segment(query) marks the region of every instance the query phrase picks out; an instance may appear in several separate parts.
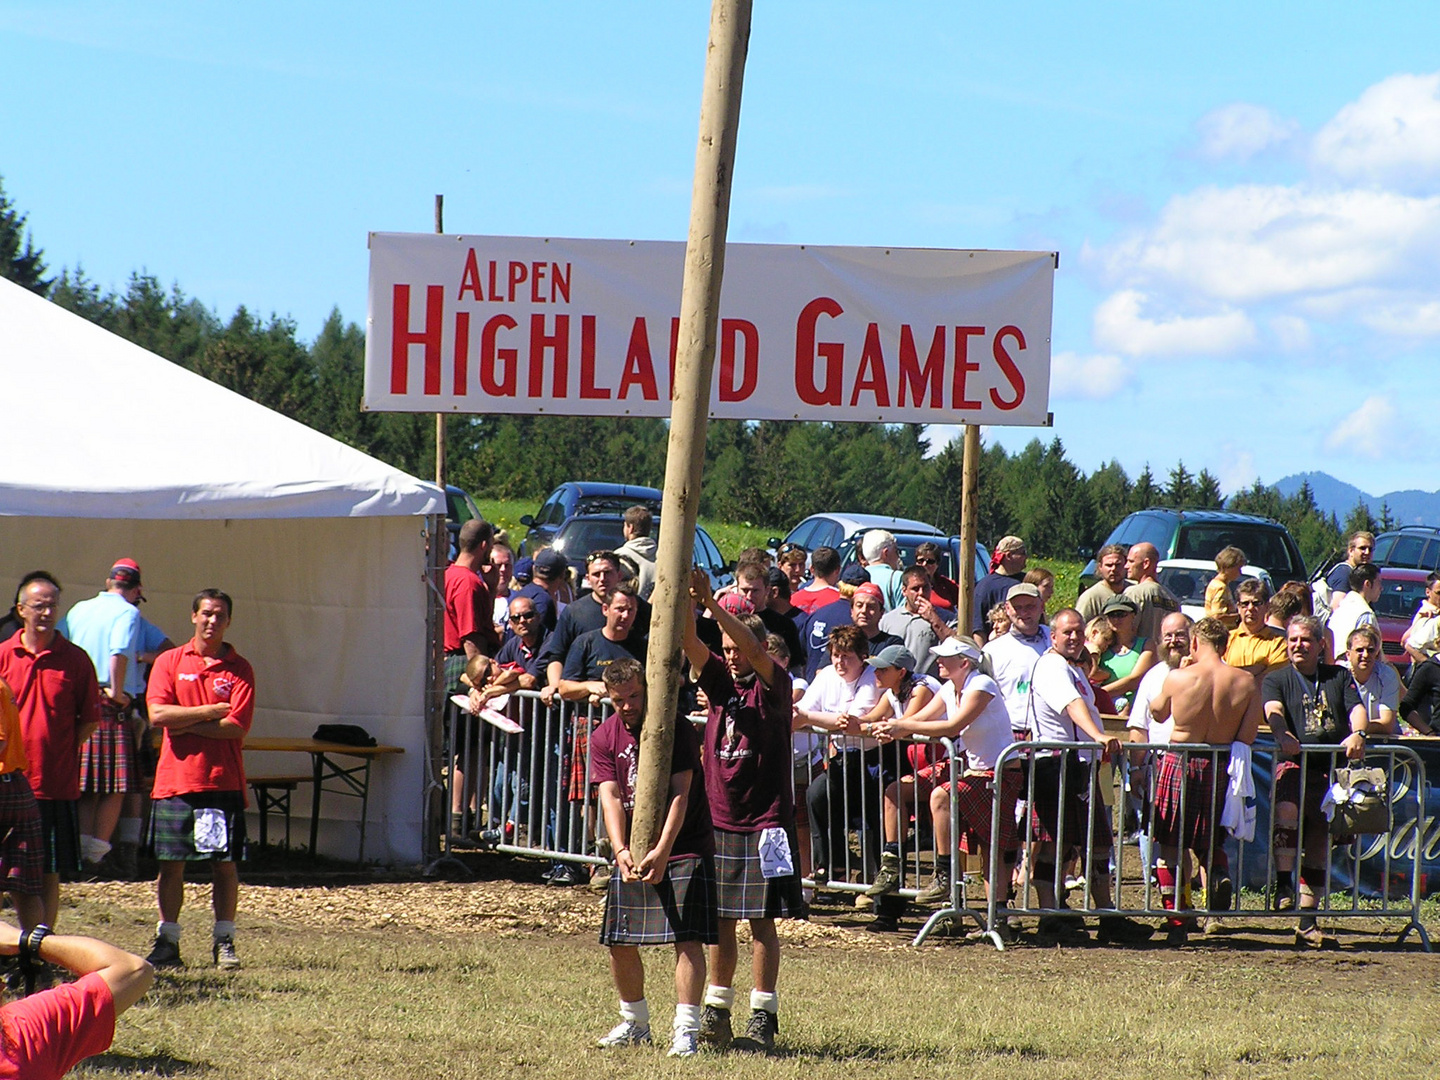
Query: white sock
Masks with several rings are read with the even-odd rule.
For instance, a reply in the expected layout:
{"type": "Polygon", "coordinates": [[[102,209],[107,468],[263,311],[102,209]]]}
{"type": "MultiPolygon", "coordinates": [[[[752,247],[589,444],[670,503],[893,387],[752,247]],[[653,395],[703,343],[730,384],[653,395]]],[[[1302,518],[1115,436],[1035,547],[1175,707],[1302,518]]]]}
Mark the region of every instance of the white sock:
{"type": "Polygon", "coordinates": [[[648,1003],[644,997],[633,1002],[620,1001],[620,1015],[622,1020],[629,1021],[641,1026],[648,1027],[650,1023],[650,1017],[648,1003]]]}
{"type": "Polygon", "coordinates": [[[127,817],[119,820],[114,836],[115,843],[139,844],[141,837],[141,818],[127,817]]]}
{"type": "Polygon", "coordinates": [[[174,944],[179,944],[181,936],[181,925],[177,922],[160,921],[157,926],[157,935],[174,944]]]}
{"type": "Polygon", "coordinates": [[[229,921],[215,920],[212,933],[214,940],[219,940],[227,937],[233,940],[235,933],[235,925],[234,921],[229,921]]]}
{"type": "Polygon", "coordinates": [[[91,835],[81,834],[80,842],[82,857],[85,861],[98,862],[111,850],[111,845],[91,835]]]}
{"type": "Polygon", "coordinates": [[[733,1009],[734,993],[733,988],[728,986],[711,985],[707,985],[703,1000],[704,1005],[714,1006],[728,1011],[733,1009]]]}
{"type": "Polygon", "coordinates": [[[763,992],[756,990],[752,990],[750,996],[750,1006],[753,1011],[766,1011],[773,1015],[778,1014],[778,995],[774,992],[763,992]]]}
{"type": "Polygon", "coordinates": [[[676,1034],[689,1033],[697,1033],[699,1029],[702,1009],[700,1005],[676,1004],[673,1025],[673,1030],[676,1034]]]}

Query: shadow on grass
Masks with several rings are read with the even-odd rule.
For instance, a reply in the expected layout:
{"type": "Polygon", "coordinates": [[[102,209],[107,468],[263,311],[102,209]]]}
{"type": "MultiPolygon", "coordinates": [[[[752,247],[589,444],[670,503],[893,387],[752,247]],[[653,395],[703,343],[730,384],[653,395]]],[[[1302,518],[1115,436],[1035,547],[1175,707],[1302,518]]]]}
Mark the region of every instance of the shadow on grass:
{"type": "Polygon", "coordinates": [[[239,982],[232,977],[215,974],[189,974],[182,972],[171,975],[162,972],[145,998],[148,1005],[159,1007],[171,1007],[206,1003],[213,1001],[257,1001],[264,996],[253,987],[239,982]]]}
{"type": "Polygon", "coordinates": [[[211,1072],[213,1068],[207,1063],[191,1062],[165,1054],[132,1055],[108,1052],[86,1059],[80,1067],[76,1075],[99,1074],[168,1077],[175,1076],[196,1076],[211,1072]]]}

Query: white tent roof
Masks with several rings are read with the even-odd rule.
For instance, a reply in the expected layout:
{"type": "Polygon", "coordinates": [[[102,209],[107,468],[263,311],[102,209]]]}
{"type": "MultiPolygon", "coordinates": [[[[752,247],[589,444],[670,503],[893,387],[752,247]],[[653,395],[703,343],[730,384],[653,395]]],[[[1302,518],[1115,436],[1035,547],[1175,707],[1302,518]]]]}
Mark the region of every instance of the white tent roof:
{"type": "Polygon", "coordinates": [[[441,490],[300,424],[120,338],[5,279],[0,279],[0,381],[14,424],[48,421],[50,438],[15,437],[0,451],[0,515],[136,519],[328,518],[444,513],[445,503],[441,490]],[[117,393],[134,403],[119,422],[104,409],[117,393]]]}

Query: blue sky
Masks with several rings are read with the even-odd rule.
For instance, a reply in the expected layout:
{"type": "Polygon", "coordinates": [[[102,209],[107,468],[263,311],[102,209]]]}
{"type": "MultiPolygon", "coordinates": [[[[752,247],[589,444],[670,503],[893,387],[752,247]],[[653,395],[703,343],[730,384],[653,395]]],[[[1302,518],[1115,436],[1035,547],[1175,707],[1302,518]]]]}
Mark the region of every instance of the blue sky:
{"type": "MultiPolygon", "coordinates": [[[[1440,86],[1433,4],[1213,4],[1182,11],[1150,4],[1016,5],[756,2],[731,213],[731,239],[764,242],[1058,250],[1052,403],[1056,432],[1083,469],[1115,457],[1133,474],[1143,465],[1209,467],[1227,488],[1319,468],[1371,492],[1436,487],[1427,398],[1440,338],[1440,86]]],[[[445,193],[448,232],[683,240],[686,231],[708,3],[372,4],[0,3],[6,62],[0,66],[0,174],[54,268],[80,264],[94,280],[117,287],[142,268],[228,316],[239,304],[292,317],[308,340],[332,308],[364,321],[368,231],[430,231],[435,193],[445,193]]],[[[1038,432],[995,428],[985,434],[1014,449],[1038,432]]]]}

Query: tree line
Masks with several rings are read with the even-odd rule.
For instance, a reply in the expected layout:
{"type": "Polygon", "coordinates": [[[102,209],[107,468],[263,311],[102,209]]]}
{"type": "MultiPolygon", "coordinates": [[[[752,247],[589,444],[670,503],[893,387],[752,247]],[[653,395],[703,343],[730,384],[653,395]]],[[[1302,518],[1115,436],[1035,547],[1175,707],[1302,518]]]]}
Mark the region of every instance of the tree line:
{"type": "MultiPolygon", "coordinates": [[[[0,183],[0,274],[152,352],[414,475],[434,476],[434,422],[430,415],[361,412],[365,331],[333,309],[315,340],[306,344],[289,318],[256,315],[242,305],[228,320],[149,273],[134,273],[123,290],[103,288],[77,267],[51,275],[27,228],[27,217],[11,204],[0,183]]],[[[921,519],[958,532],[963,454],[958,440],[931,454],[922,426],[721,420],[709,423],[701,513],[720,519],[786,528],[808,514],[825,510],[878,512],[921,519]]],[[[1068,459],[1060,438],[1036,439],[1014,454],[991,441],[979,461],[979,536],[990,543],[1007,534],[1021,535],[1038,556],[1071,559],[1089,556],[1127,513],[1150,506],[1228,509],[1273,517],[1290,527],[1309,565],[1341,546],[1342,524],[1318,508],[1308,485],[1289,497],[1259,483],[1224,500],[1216,477],[1204,469],[1193,475],[1181,461],[1161,477],[1147,466],[1133,478],[1113,459],[1087,475],[1068,459]]],[[[668,430],[665,420],[543,416],[454,416],[447,419],[447,479],[483,498],[536,498],[567,479],[601,479],[662,486],[668,430]]],[[[1359,504],[1344,524],[1344,532],[1382,526],[1359,504]]]]}

